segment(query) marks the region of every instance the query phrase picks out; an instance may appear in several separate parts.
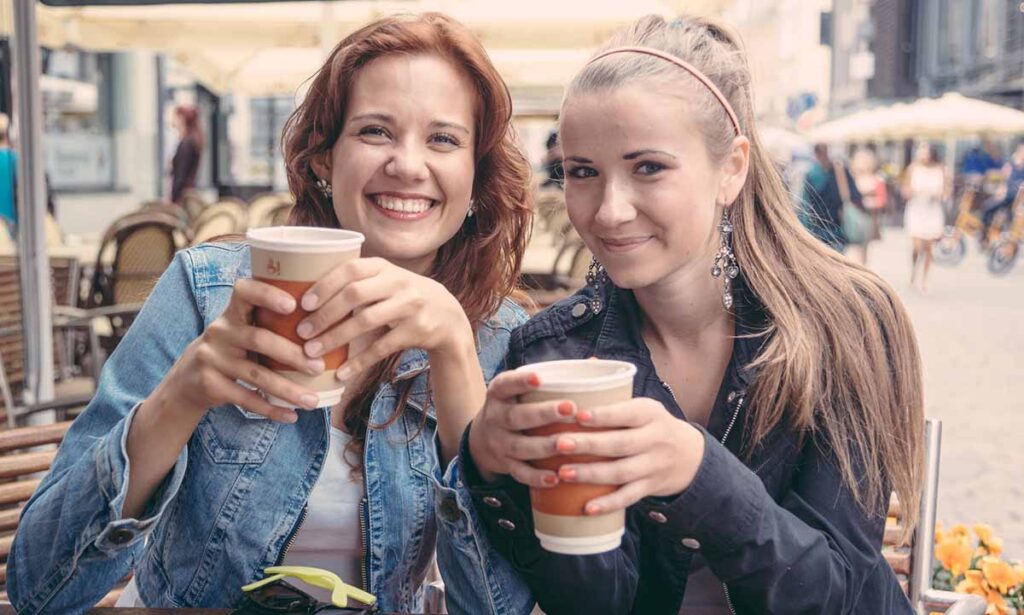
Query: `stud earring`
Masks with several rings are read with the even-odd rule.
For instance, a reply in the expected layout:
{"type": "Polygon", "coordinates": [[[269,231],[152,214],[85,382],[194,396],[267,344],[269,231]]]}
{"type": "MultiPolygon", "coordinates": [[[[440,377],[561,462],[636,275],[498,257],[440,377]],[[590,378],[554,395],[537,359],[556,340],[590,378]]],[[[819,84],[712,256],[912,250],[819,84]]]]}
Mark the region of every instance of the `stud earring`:
{"type": "Polygon", "coordinates": [[[316,182],[316,186],[320,191],[324,195],[329,198],[332,196],[332,187],[330,183],[326,180],[319,177],[316,182]]]}
{"type": "Polygon", "coordinates": [[[740,269],[732,247],[732,234],[734,230],[730,218],[730,210],[727,206],[723,211],[723,217],[718,227],[721,238],[721,246],[715,257],[711,273],[713,277],[718,278],[723,277],[723,304],[726,309],[731,309],[734,303],[732,292],[732,283],[739,275],[740,269]]]}

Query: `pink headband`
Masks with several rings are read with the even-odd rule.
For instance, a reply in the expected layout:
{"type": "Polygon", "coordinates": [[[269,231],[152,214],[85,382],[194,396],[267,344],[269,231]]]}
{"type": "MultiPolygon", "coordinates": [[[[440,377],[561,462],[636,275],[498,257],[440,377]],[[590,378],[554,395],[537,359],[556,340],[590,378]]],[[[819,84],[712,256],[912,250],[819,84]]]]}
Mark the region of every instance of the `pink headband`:
{"type": "Polygon", "coordinates": [[[711,80],[698,69],[689,63],[671,54],[650,47],[626,46],[611,49],[603,52],[591,59],[588,64],[595,62],[607,56],[618,53],[631,52],[644,54],[660,58],[681,67],[697,79],[715,96],[729,117],[737,136],[742,135],[737,117],[727,99],[711,80]]]}

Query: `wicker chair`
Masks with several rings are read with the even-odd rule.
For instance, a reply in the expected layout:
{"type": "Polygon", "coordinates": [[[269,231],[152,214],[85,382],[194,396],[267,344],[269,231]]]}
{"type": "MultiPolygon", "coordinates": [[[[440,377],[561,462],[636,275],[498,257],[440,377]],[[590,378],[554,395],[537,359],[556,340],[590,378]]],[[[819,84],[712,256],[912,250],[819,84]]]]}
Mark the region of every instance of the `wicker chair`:
{"type": "MultiPolygon", "coordinates": [[[[180,219],[160,211],[141,211],[121,217],[109,227],[101,241],[85,311],[68,315],[69,318],[77,318],[79,327],[97,317],[108,321],[110,334],[100,339],[105,356],[110,354],[128,329],[140,305],[145,301],[159,277],[171,262],[176,252],[188,245],[189,232],[180,219]],[[112,266],[105,265],[109,252],[113,252],[112,266]]],[[[102,357],[97,357],[98,364],[102,364],[102,357]]]]}
{"type": "MultiPolygon", "coordinates": [[[[0,422],[14,427],[17,418],[23,414],[24,407],[17,403],[25,383],[24,362],[24,346],[20,275],[17,256],[0,257],[0,399],[3,403],[3,412],[0,416],[0,422]]],[[[77,299],[79,275],[80,268],[76,259],[52,257],[50,261],[51,287],[55,310],[53,335],[54,351],[55,394],[59,398],[73,397],[77,399],[90,396],[95,387],[96,373],[89,377],[81,376],[74,360],[76,342],[73,329],[63,324],[58,314],[61,309],[72,309],[77,299]]]]}
{"type": "Polygon", "coordinates": [[[244,232],[248,225],[249,216],[245,206],[236,199],[220,201],[207,207],[191,225],[191,245],[197,245],[219,236],[244,232]]]}
{"type": "Polygon", "coordinates": [[[256,228],[282,225],[286,223],[294,202],[289,194],[283,193],[265,193],[253,198],[249,206],[249,228],[256,228]]]}

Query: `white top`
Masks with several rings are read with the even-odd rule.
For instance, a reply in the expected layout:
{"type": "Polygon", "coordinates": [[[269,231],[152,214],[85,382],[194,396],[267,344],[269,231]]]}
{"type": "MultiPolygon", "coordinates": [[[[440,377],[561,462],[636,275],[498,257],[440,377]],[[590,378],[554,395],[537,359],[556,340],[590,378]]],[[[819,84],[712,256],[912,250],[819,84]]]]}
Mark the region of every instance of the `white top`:
{"type": "MultiPolygon", "coordinates": [[[[332,571],[348,584],[362,588],[362,541],[359,517],[359,505],[364,493],[364,483],[358,475],[354,476],[351,468],[344,458],[344,451],[352,436],[331,426],[329,449],[319,478],[308,498],[306,516],[285,555],[283,565],[311,566],[332,571]]],[[[115,605],[121,607],[144,607],[133,578],[115,605]]],[[[322,601],[330,602],[330,591],[315,587],[295,579],[286,580],[322,601]]]]}
{"type": "MultiPolygon", "coordinates": [[[[364,493],[364,484],[361,476],[355,475],[343,456],[352,436],[332,426],[330,430],[330,446],[319,478],[308,498],[306,516],[284,558],[283,565],[311,566],[332,571],[348,584],[362,588],[362,540],[359,516],[359,505],[364,493]]],[[[322,601],[330,601],[330,591],[314,587],[297,580],[288,581],[322,601]]]]}
{"type": "Polygon", "coordinates": [[[920,197],[924,197],[930,199],[938,199],[942,197],[945,189],[945,179],[944,170],[941,165],[935,165],[931,167],[915,164],[911,173],[910,180],[910,188],[911,198],[920,197]]]}

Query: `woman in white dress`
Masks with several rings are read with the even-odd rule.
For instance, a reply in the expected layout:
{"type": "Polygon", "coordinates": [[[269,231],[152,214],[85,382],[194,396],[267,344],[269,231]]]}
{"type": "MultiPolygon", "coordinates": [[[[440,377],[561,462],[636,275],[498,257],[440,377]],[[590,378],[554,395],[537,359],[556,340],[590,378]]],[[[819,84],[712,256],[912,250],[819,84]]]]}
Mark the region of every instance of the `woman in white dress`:
{"type": "Polygon", "coordinates": [[[945,223],[943,200],[949,197],[949,185],[944,168],[939,162],[931,145],[923,142],[916,151],[914,161],[907,170],[902,189],[906,202],[904,225],[913,241],[911,285],[916,287],[919,279],[919,288],[923,293],[928,291],[928,276],[932,259],[933,244],[942,236],[945,223]],[[921,266],[921,277],[917,276],[919,262],[921,266]]]}

